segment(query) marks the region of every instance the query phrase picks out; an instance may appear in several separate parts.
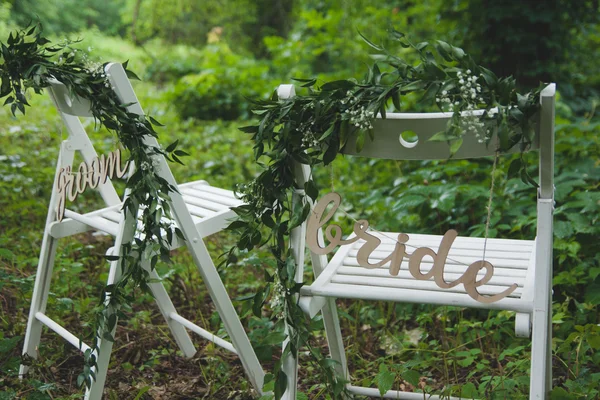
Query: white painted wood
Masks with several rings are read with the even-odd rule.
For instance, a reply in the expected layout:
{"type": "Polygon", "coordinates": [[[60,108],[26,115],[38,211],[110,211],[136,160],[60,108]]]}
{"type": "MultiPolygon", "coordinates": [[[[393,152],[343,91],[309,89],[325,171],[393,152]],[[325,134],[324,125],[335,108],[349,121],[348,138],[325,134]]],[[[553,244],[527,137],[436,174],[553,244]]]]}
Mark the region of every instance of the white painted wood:
{"type": "Polygon", "coordinates": [[[277,89],[277,94],[280,99],[287,99],[295,96],[295,86],[292,84],[281,84],[277,89]]]}
{"type": "MultiPolygon", "coordinates": [[[[177,193],[171,193],[172,209],[176,221],[185,236],[188,247],[207,287],[208,291],[238,354],[250,381],[256,390],[261,394],[264,378],[264,372],[246,334],[211,258],[205,246],[181,195],[177,193]]],[[[124,70],[120,64],[110,64],[105,68],[117,95],[122,103],[129,104],[128,111],[143,115],[142,110],[124,70]]],[[[164,157],[155,155],[153,158],[156,163],[156,172],[171,184],[177,185],[164,157]]],[[[152,137],[145,137],[145,144],[152,146],[158,146],[156,139],[152,137]]]]}
{"type": "Polygon", "coordinates": [[[327,298],[318,296],[300,296],[298,304],[302,309],[311,319],[315,317],[321,310],[325,305],[327,298]]]}
{"type": "Polygon", "coordinates": [[[398,290],[398,288],[382,286],[375,287],[367,285],[351,285],[336,283],[331,283],[319,288],[307,287],[301,289],[301,295],[312,295],[339,298],[379,301],[389,301],[405,303],[448,305],[463,307],[504,310],[520,312],[532,312],[533,306],[532,302],[526,302],[518,298],[507,297],[494,303],[482,303],[474,300],[466,294],[448,291],[444,292],[428,291],[413,289],[408,289],[398,290]]]}
{"type": "Polygon", "coordinates": [[[537,217],[538,223],[537,229],[538,245],[536,249],[536,262],[534,296],[534,308],[532,325],[532,351],[531,358],[532,362],[531,371],[530,399],[546,399],[552,385],[552,370],[551,366],[552,356],[551,349],[552,327],[552,301],[551,297],[552,279],[552,255],[553,223],[552,219],[553,207],[553,199],[538,199],[538,213],[537,217]]]}
{"type": "Polygon", "coordinates": [[[515,335],[518,337],[529,338],[531,334],[531,314],[527,313],[516,313],[515,318],[515,335]]]}
{"type": "Polygon", "coordinates": [[[152,281],[149,285],[160,311],[167,323],[175,340],[185,357],[190,358],[196,354],[196,349],[190,337],[185,329],[189,327],[174,316],[178,316],[177,312],[156,270],[151,270],[150,266],[147,260],[144,267],[148,270],[152,281]]]}
{"type": "MultiPolygon", "coordinates": [[[[258,392],[262,393],[264,374],[237,314],[204,244],[202,238],[224,229],[235,216],[230,207],[243,204],[231,191],[210,186],[206,181],[194,181],[179,186],[190,203],[186,202],[180,193],[172,193],[172,208],[176,223],[187,238],[186,243],[175,237],[171,248],[176,248],[186,244],[191,252],[233,344],[221,339],[180,316],[176,311],[163,285],[155,271],[150,271],[150,277],[155,279],[150,285],[155,300],[183,354],[187,357],[192,357],[196,351],[186,328],[214,342],[239,356],[251,383],[258,392]]],[[[50,94],[68,131],[69,137],[61,146],[49,208],[23,352],[36,359],[42,326],[45,324],[72,344],[79,341],[76,337],[45,315],[56,248],[57,239],[92,230],[115,236],[115,243],[111,249],[112,255],[118,255],[121,245],[130,241],[137,235],[141,235],[138,215],[127,214],[126,219],[122,209],[122,202],[109,179],[97,188],[106,204],[104,208],[86,213],[79,213],[66,209],[64,219],[58,223],[56,216],[57,195],[56,183],[61,168],[72,165],[75,152],[80,152],[87,163],[98,156],[78,117],[90,117],[89,102],[69,97],[64,86],[56,81],[50,89],[50,94]]],[[[111,83],[122,103],[132,103],[129,107],[130,112],[144,114],[123,69],[120,64],[110,64],[105,67],[111,83]]],[[[85,399],[101,400],[113,343],[105,340],[100,340],[95,381],[85,395],[85,399]]],[[[172,185],[178,187],[163,156],[154,156],[158,166],[157,172],[172,185]]],[[[111,284],[119,279],[121,268],[118,261],[112,261],[110,265],[107,284],[111,284]]],[[[146,143],[152,146],[159,146],[155,138],[147,138],[146,143]]],[[[19,372],[21,378],[27,371],[27,367],[22,365],[19,372]]],[[[130,175],[135,166],[130,162],[130,175]]],[[[147,261],[142,267],[150,270],[147,261]]],[[[127,190],[124,199],[129,195],[127,190]]]]}
{"type": "MultiPolygon", "coordinates": [[[[38,312],[45,313],[56,252],[58,242],[50,233],[50,228],[56,219],[56,214],[55,210],[57,204],[58,194],[54,189],[51,195],[44,232],[31,303],[24,342],[23,354],[35,359],[38,357],[37,351],[41,337],[42,325],[40,321],[35,317],[38,312]]],[[[64,141],[61,145],[56,167],[53,188],[56,187],[56,183],[58,179],[61,168],[73,162],[74,152],[68,149],[68,141],[64,141]]],[[[19,371],[19,377],[22,378],[28,372],[28,366],[21,364],[19,371]]]]}
{"type": "Polygon", "coordinates": [[[98,217],[95,218],[82,215],[67,209],[65,212],[65,216],[74,220],[79,221],[90,227],[107,233],[113,236],[116,236],[118,232],[118,225],[109,223],[110,222],[98,217]]]}
{"type": "Polygon", "coordinates": [[[85,352],[91,348],[74,335],[68,331],[59,324],[42,313],[38,311],[35,316],[36,319],[62,337],[69,343],[79,350],[85,352]]]}
{"type": "MultiPolygon", "coordinates": [[[[493,280],[502,277],[511,278],[513,277],[526,282],[527,270],[522,269],[499,267],[495,267],[493,280]]],[[[337,271],[338,274],[353,274],[364,275],[364,267],[361,267],[354,257],[347,257],[337,271]]],[[[448,262],[445,266],[445,273],[463,274],[467,267],[462,262],[461,264],[448,262]]],[[[389,272],[390,262],[373,269],[375,275],[380,275],[380,271],[386,271],[386,274],[381,274],[381,276],[390,275],[389,272]]],[[[425,273],[430,271],[433,265],[431,262],[423,262],[421,265],[421,271],[425,273]]],[[[408,263],[405,261],[401,264],[400,273],[402,273],[408,270],[408,263]]],[[[481,271],[477,274],[478,278],[484,275],[481,271]]],[[[370,259],[370,261],[375,262],[379,259],[370,259]]],[[[398,276],[402,277],[403,275],[399,274],[398,276]]],[[[411,276],[407,276],[410,280],[411,276]]]]}
{"type": "MultiPolygon", "coordinates": [[[[218,232],[226,228],[236,215],[229,206],[234,200],[236,206],[242,204],[240,200],[234,198],[233,192],[210,186],[203,181],[197,181],[181,185],[188,190],[193,186],[195,191],[200,190],[226,197],[228,202],[217,205],[211,201],[212,209],[200,207],[188,202],[189,196],[183,196],[188,209],[192,215],[197,228],[202,238],[218,232]]],[[[84,214],[75,213],[70,210],[66,210],[67,218],[60,222],[53,222],[50,231],[53,238],[60,238],[95,229],[105,232],[114,236],[117,230],[122,206],[120,199],[118,204],[84,214]],[[75,214],[75,219],[67,217],[75,214]],[[84,220],[91,223],[87,225],[84,220]]],[[[184,244],[178,240],[174,240],[171,247],[173,249],[179,248],[184,244]]]]}
{"type": "Polygon", "coordinates": [[[58,110],[63,114],[79,117],[92,117],[93,115],[91,111],[91,105],[90,101],[71,94],[66,86],[57,80],[54,79],[49,81],[52,86],[51,96],[53,99],[58,110]]]}
{"type": "MultiPolygon", "coordinates": [[[[304,310],[312,317],[320,307],[324,315],[335,308],[334,298],[420,303],[515,311],[515,329],[517,336],[529,336],[532,330],[532,357],[530,391],[530,399],[546,399],[551,388],[551,322],[553,181],[555,84],[551,84],[543,90],[540,97],[541,109],[534,142],[529,150],[539,149],[540,165],[540,184],[537,221],[537,236],[534,240],[487,239],[485,260],[494,265],[494,275],[488,283],[477,289],[483,294],[498,293],[512,284],[517,284],[517,288],[510,296],[493,303],[481,303],[468,296],[460,285],[450,289],[441,289],[433,282],[416,280],[409,272],[406,258],[401,265],[399,275],[389,275],[389,262],[373,269],[361,268],[357,257],[359,248],[366,242],[361,239],[351,244],[340,246],[328,263],[324,254],[310,253],[316,278],[313,283],[302,288],[300,302],[304,310]]],[[[444,129],[451,114],[443,113],[416,114],[412,113],[388,113],[386,119],[379,118],[374,122],[375,140],[367,139],[360,154],[355,151],[356,132],[352,134],[342,153],[364,157],[409,160],[446,159],[450,156],[447,143],[428,142],[427,138],[444,129]],[[419,137],[416,146],[408,146],[400,142],[400,133],[411,130],[419,137]]],[[[453,243],[444,267],[444,277],[446,281],[454,280],[464,272],[470,263],[482,259],[485,239],[481,238],[458,237],[453,243]]],[[[474,158],[494,155],[495,148],[479,144],[474,137],[465,135],[462,147],[453,158],[474,158]]],[[[373,264],[384,259],[395,249],[397,233],[376,234],[382,242],[366,261],[373,264]]],[[[405,248],[409,254],[419,247],[428,247],[437,252],[442,236],[406,233],[410,236],[405,248]]],[[[338,327],[326,332],[330,349],[343,353],[343,341],[338,327]]],[[[424,399],[423,394],[389,391],[383,398],[424,399]]],[[[378,389],[349,386],[349,390],[356,394],[380,398],[378,389]]],[[[279,97],[284,99],[295,95],[293,86],[281,85],[278,90],[279,97]]],[[[421,266],[422,274],[432,269],[432,259],[425,257],[421,266]]],[[[296,179],[301,183],[310,173],[309,169],[296,179]]],[[[324,249],[323,234],[319,230],[318,243],[324,249]]]]}
{"type": "MultiPolygon", "coordinates": [[[[447,142],[432,142],[427,140],[436,133],[445,130],[448,121],[452,115],[443,113],[421,114],[387,113],[385,119],[378,118],[372,123],[376,134],[374,140],[366,139],[362,151],[356,152],[356,140],[359,132],[354,132],[350,135],[347,143],[342,152],[345,154],[371,158],[380,158],[398,160],[421,160],[444,159],[450,158],[450,151],[447,142]],[[400,135],[406,131],[414,132],[418,138],[417,144],[413,147],[407,147],[400,142],[400,135]]],[[[474,158],[488,156],[493,156],[496,150],[493,145],[488,146],[484,143],[479,143],[474,135],[464,135],[462,146],[452,158],[455,159],[474,158]]],[[[505,153],[514,153],[520,150],[515,148],[505,153]]],[[[532,145],[531,149],[535,149],[539,146],[537,142],[532,145]]],[[[496,143],[493,137],[491,143],[496,143]]]]}
{"type": "MultiPolygon", "coordinates": [[[[95,354],[97,358],[97,366],[94,370],[95,374],[95,379],[85,393],[85,400],[101,400],[102,398],[113,345],[112,341],[101,338],[98,341],[99,352],[95,354]]],[[[119,256],[121,248],[123,244],[131,243],[135,235],[136,230],[135,219],[132,213],[121,214],[121,219],[119,223],[119,229],[116,236],[114,246],[109,250],[111,256],[119,256]]],[[[107,286],[113,284],[119,280],[122,270],[122,260],[111,261],[107,282],[107,286]]],[[[116,325],[111,333],[113,338],[116,338],[116,325]]],[[[125,191],[124,199],[128,198],[130,190],[125,191]]],[[[108,295],[105,302],[107,305],[109,300],[108,295]]]]}
{"type": "MultiPolygon", "coordinates": [[[[292,230],[290,236],[290,246],[292,251],[292,255],[296,264],[296,271],[294,279],[297,282],[303,282],[303,276],[305,257],[306,224],[302,224],[292,230]]],[[[290,353],[283,358],[282,369],[285,373],[287,377],[287,388],[282,397],[284,399],[295,400],[297,396],[298,364],[297,359],[290,353]]],[[[302,205],[302,198],[298,190],[292,196],[292,209],[299,205],[302,205]]],[[[300,175],[298,182],[298,187],[302,188],[304,181],[302,175],[301,167],[297,164],[293,166],[296,170],[296,175],[300,175]]],[[[287,337],[283,344],[283,351],[288,346],[291,338],[287,337]]],[[[289,326],[285,320],[285,332],[289,333],[289,326]]],[[[298,348],[298,342],[293,345],[298,348]]]]}
{"type": "Polygon", "coordinates": [[[202,337],[231,352],[235,354],[238,354],[236,350],[231,343],[226,341],[223,339],[204,329],[184,318],[175,312],[172,312],[168,317],[177,322],[202,337]]]}
{"type": "Polygon", "coordinates": [[[539,173],[540,187],[539,189],[540,197],[545,199],[554,198],[554,186],[553,182],[554,172],[554,132],[555,110],[555,95],[556,89],[555,84],[550,84],[542,91],[540,99],[541,108],[540,127],[540,139],[545,145],[540,148],[539,173]]]}
{"type": "Polygon", "coordinates": [[[216,205],[218,207],[217,210],[223,208],[223,205],[233,207],[241,205],[242,203],[240,200],[212,193],[208,191],[195,188],[191,188],[187,189],[184,192],[203,200],[210,204],[216,205]]]}
{"type": "MultiPolygon", "coordinates": [[[[89,163],[98,156],[81,122],[77,116],[91,116],[89,113],[89,101],[78,98],[75,99],[75,104],[81,104],[81,108],[75,109],[66,106],[64,102],[65,96],[66,87],[62,84],[57,82],[49,92],[51,98],[54,102],[60,112],[59,113],[69,135],[67,150],[79,150],[85,161],[89,163]]],[[[120,203],[120,199],[109,178],[107,182],[100,184],[97,189],[108,206],[120,203]]]]}
{"type": "MultiPolygon", "coordinates": [[[[351,285],[356,285],[381,286],[434,291],[441,291],[432,280],[416,280],[410,273],[405,270],[401,270],[397,276],[390,275],[388,271],[382,268],[374,269],[344,267],[340,267],[332,278],[330,282],[337,283],[345,283],[351,285]]],[[[522,291],[523,281],[516,278],[493,276],[490,281],[478,290],[483,294],[490,295],[499,292],[516,283],[519,287],[509,297],[521,297],[522,291]]],[[[464,274],[460,273],[446,273],[444,275],[444,281],[451,282],[457,280],[464,274]]],[[[460,284],[452,288],[442,290],[460,293],[464,292],[460,284]]],[[[484,274],[480,273],[478,276],[479,279],[483,278],[484,274]]],[[[422,274],[428,271],[422,268],[422,274]]]]}
{"type": "Polygon", "coordinates": [[[381,398],[405,400],[436,400],[440,399],[447,400],[466,400],[463,398],[458,398],[450,396],[446,396],[442,397],[436,395],[432,395],[421,393],[402,392],[402,391],[391,390],[387,392],[381,397],[379,390],[375,388],[370,388],[348,385],[347,387],[350,392],[357,395],[373,397],[374,398],[381,398]]]}

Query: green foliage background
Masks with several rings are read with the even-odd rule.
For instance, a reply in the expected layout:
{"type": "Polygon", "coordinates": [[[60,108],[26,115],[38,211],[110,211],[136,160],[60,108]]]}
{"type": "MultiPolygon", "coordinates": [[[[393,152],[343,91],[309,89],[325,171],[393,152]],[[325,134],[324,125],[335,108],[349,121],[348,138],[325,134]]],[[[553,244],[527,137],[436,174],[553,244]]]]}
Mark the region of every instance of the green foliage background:
{"type": "MultiPolygon", "coordinates": [[[[514,75],[524,87],[534,87],[541,81],[556,81],[560,95],[557,109],[555,242],[554,247],[554,399],[599,399],[600,378],[600,314],[600,221],[600,121],[596,109],[600,101],[600,13],[598,0],[540,2],[536,1],[444,0],[282,0],[166,1],[152,0],[13,0],[0,3],[0,40],[5,41],[9,31],[39,19],[54,40],[83,38],[77,46],[97,61],[126,61],[145,81],[135,86],[145,110],[168,126],[159,133],[163,145],[180,138],[180,147],[191,153],[184,166],[173,167],[178,180],[206,179],[212,184],[230,188],[249,180],[256,172],[248,136],[236,129],[252,119],[248,98],[267,98],[279,83],[289,83],[292,77],[328,80],[362,76],[373,61],[357,32],[401,54],[404,50],[387,42],[386,28],[392,26],[418,40],[442,39],[460,46],[500,75],[514,75]]],[[[514,314],[443,307],[340,302],[351,370],[357,384],[412,390],[420,386],[470,398],[526,398],[528,387],[528,341],[513,337],[514,314]]],[[[77,397],[78,390],[68,379],[80,372],[81,359],[52,334],[45,335],[30,378],[20,383],[16,376],[58,146],[65,133],[48,97],[31,96],[32,109],[25,118],[14,119],[5,107],[0,114],[0,399],[28,398],[37,399],[77,397]]],[[[335,188],[343,194],[346,211],[378,223],[378,229],[438,233],[452,227],[468,235],[483,233],[492,160],[394,163],[346,158],[334,162],[335,188]]],[[[186,398],[250,398],[254,397],[236,362],[204,341],[197,341],[201,356],[187,362],[176,354],[160,316],[148,298],[140,298],[116,335],[125,342],[116,346],[106,391],[108,398],[168,398],[179,387],[186,398]]],[[[76,332],[96,300],[108,270],[101,257],[111,241],[84,234],[60,245],[50,302],[51,315],[76,332]]],[[[497,174],[490,234],[519,238],[534,235],[534,191],[507,173],[511,158],[502,159],[497,174]]],[[[222,327],[187,253],[176,253],[173,267],[160,266],[170,293],[185,315],[218,332],[222,327]]],[[[273,271],[260,249],[239,256],[234,266],[220,271],[233,298],[251,297],[265,271],[273,271]]],[[[251,317],[251,303],[236,301],[255,347],[269,369],[272,354],[267,349],[277,331],[268,309],[261,318],[251,317]]],[[[311,365],[301,371],[303,398],[324,398],[322,383],[311,379],[311,365]]],[[[223,234],[209,238],[208,245],[215,259],[234,243],[230,236],[223,234]]],[[[99,198],[87,193],[72,206],[81,212],[98,204],[99,198]]],[[[97,131],[98,152],[111,151],[116,139],[97,131]]],[[[320,171],[317,179],[323,190],[330,185],[329,171],[320,171]]],[[[403,106],[420,111],[417,97],[403,106]]],[[[325,349],[322,336],[316,342],[325,349]]]]}

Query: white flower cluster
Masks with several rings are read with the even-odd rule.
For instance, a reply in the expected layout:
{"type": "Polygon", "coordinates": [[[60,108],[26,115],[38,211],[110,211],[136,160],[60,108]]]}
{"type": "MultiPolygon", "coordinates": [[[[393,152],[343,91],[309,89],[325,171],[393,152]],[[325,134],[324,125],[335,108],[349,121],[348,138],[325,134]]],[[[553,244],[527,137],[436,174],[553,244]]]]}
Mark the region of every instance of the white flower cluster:
{"type": "MultiPolygon", "coordinates": [[[[102,62],[92,60],[88,55],[93,49],[90,45],[87,50],[87,53],[84,51],[81,52],[81,61],[83,65],[85,70],[95,78],[98,77],[103,78],[105,87],[115,89],[111,84],[109,80],[110,74],[105,73],[102,62]]],[[[74,57],[78,51],[77,49],[72,49],[68,56],[70,57],[74,57]]],[[[60,57],[58,62],[62,63],[62,57],[60,57]]]]}
{"type": "MultiPolygon", "coordinates": [[[[457,76],[459,92],[458,94],[450,94],[445,90],[442,91],[440,96],[436,98],[436,102],[446,111],[469,111],[477,109],[479,104],[483,103],[482,88],[478,82],[480,78],[483,79],[483,75],[478,76],[474,76],[471,70],[467,69],[465,73],[457,72],[457,76]]],[[[463,115],[460,120],[460,130],[468,134],[473,134],[477,139],[479,143],[483,143],[492,134],[489,129],[485,130],[485,125],[478,116],[472,115],[463,115]],[[486,133],[482,134],[483,130],[486,133]]]]}
{"type": "Polygon", "coordinates": [[[348,109],[342,114],[346,114],[351,124],[360,129],[372,129],[372,118],[367,110],[364,106],[359,105],[358,98],[350,91],[346,92],[347,97],[340,101],[342,105],[348,104],[348,109]]]}
{"type": "Polygon", "coordinates": [[[436,101],[443,109],[445,104],[447,105],[446,110],[453,111],[457,111],[461,104],[467,105],[462,110],[475,110],[479,104],[484,102],[481,92],[482,88],[478,82],[479,78],[483,78],[482,74],[478,77],[473,75],[471,70],[467,69],[464,74],[461,71],[457,72],[457,76],[459,87],[459,94],[450,94],[447,90],[443,90],[440,96],[436,97],[436,101]]]}
{"type": "Polygon", "coordinates": [[[464,101],[471,105],[475,105],[481,103],[483,103],[484,99],[481,95],[481,86],[478,82],[478,78],[483,78],[482,74],[479,77],[473,76],[471,70],[467,69],[464,75],[459,71],[457,75],[460,90],[460,94],[464,101]]]}
{"type": "Polygon", "coordinates": [[[273,291],[270,302],[270,306],[273,311],[278,319],[283,319],[284,315],[285,289],[279,280],[278,276],[276,276],[275,281],[273,287],[273,291]]]}
{"type": "Polygon", "coordinates": [[[320,144],[317,138],[316,133],[313,129],[314,129],[315,121],[307,121],[306,123],[301,123],[297,130],[302,136],[302,147],[306,149],[312,147],[316,147],[320,144]]]}
{"type": "Polygon", "coordinates": [[[490,130],[485,128],[485,124],[480,120],[479,116],[470,115],[466,116],[462,116],[460,120],[460,130],[468,134],[473,134],[477,139],[479,143],[483,143],[491,134],[490,130]],[[484,134],[481,133],[485,130],[484,134]]]}
{"type": "Polygon", "coordinates": [[[261,209],[264,208],[264,201],[261,192],[257,197],[257,182],[254,180],[247,184],[237,184],[235,187],[235,194],[237,198],[243,198],[249,194],[253,200],[256,207],[261,209]]]}

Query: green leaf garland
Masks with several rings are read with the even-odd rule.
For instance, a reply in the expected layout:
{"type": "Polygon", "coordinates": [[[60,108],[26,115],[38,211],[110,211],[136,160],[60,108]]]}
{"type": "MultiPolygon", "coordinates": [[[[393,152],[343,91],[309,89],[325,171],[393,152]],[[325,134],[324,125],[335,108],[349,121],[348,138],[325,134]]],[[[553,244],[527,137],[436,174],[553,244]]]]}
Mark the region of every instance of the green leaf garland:
{"type": "MultiPolygon", "coordinates": [[[[120,103],[104,72],[105,65],[91,62],[68,41],[57,45],[51,45],[49,40],[42,36],[41,27],[35,26],[10,34],[6,43],[1,43],[0,72],[0,98],[6,98],[4,104],[9,106],[14,116],[18,111],[24,114],[28,105],[27,92],[31,90],[38,94],[50,86],[51,80],[56,80],[64,84],[70,93],[90,101],[92,113],[96,123],[115,133],[121,145],[130,153],[129,160],[134,162],[137,168],[127,181],[128,196],[123,205],[123,212],[134,215],[133,223],[136,225],[139,213],[143,229],[131,242],[123,244],[118,257],[107,255],[106,260],[113,261],[119,258],[122,275],[118,281],[104,288],[99,302],[94,311],[94,319],[90,323],[92,334],[91,348],[84,353],[85,365],[77,380],[79,384],[90,385],[95,376],[93,370],[97,365],[99,350],[99,340],[113,341],[112,333],[118,320],[133,302],[136,287],[148,293],[148,273],[141,265],[142,258],[149,260],[153,269],[159,261],[170,262],[169,245],[175,235],[183,237],[180,231],[170,223],[171,217],[169,193],[178,190],[157,174],[152,157],[157,154],[163,155],[172,161],[181,162],[180,157],[188,154],[177,149],[177,141],[163,150],[159,148],[149,148],[144,143],[144,136],[158,137],[153,125],[160,125],[156,120],[129,112],[126,104],[120,103]]],[[[129,78],[137,79],[136,75],[127,69],[127,63],[123,63],[129,78]]]]}
{"type": "MultiPolygon", "coordinates": [[[[385,118],[389,106],[401,111],[403,98],[410,94],[420,94],[422,104],[435,104],[443,111],[453,113],[445,130],[435,135],[431,140],[448,142],[451,154],[455,154],[461,146],[464,134],[475,134],[479,142],[494,146],[490,141],[495,129],[499,138],[498,150],[505,151],[516,146],[522,151],[530,146],[533,139],[534,117],[539,109],[539,97],[542,86],[525,94],[518,94],[514,78],[498,78],[493,72],[476,64],[464,50],[441,41],[414,44],[402,33],[392,29],[391,36],[402,47],[415,52],[421,62],[416,66],[363,37],[366,43],[379,53],[373,57],[384,62],[370,66],[362,82],[352,79],[333,81],[318,85],[316,79],[296,79],[308,93],[286,99],[278,99],[276,92],[269,101],[256,101],[254,111],[260,118],[258,124],[240,128],[252,137],[255,161],[264,168],[255,179],[238,189],[245,204],[235,209],[238,219],[229,227],[239,232],[239,240],[229,255],[238,250],[250,250],[258,245],[267,244],[276,263],[275,282],[268,282],[256,295],[253,309],[258,316],[265,301],[264,293],[273,292],[276,314],[285,321],[288,343],[283,353],[297,357],[300,347],[306,347],[320,368],[322,381],[327,383],[330,395],[336,398],[342,395],[344,378],[336,376],[333,360],[325,358],[310,345],[312,325],[297,304],[301,285],[294,281],[297,265],[288,247],[291,230],[305,221],[310,211],[309,203],[318,197],[318,190],[311,176],[302,189],[296,185],[293,168],[294,162],[315,166],[330,164],[345,146],[351,133],[357,131],[356,151],[360,151],[365,142],[374,138],[373,121],[377,116],[385,118]],[[463,116],[461,112],[476,109],[486,110],[480,117],[463,116]],[[387,67],[383,73],[379,65],[387,67]],[[270,232],[266,238],[263,232],[270,232]]],[[[275,398],[279,400],[285,381],[279,364],[273,374],[276,382],[275,398]]],[[[536,184],[527,174],[524,161],[514,165],[526,183],[536,184]]],[[[385,383],[379,388],[388,388],[386,375],[385,383]]]]}

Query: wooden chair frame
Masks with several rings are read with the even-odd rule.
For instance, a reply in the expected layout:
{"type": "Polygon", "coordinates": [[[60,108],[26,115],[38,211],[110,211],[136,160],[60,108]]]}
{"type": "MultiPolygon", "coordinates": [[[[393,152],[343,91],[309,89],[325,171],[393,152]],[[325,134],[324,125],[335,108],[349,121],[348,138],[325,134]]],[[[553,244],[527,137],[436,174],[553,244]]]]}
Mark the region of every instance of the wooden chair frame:
{"type": "MultiPolygon", "coordinates": [[[[410,285],[410,280],[404,287],[388,279],[385,284],[370,283],[378,280],[374,273],[362,273],[360,280],[342,276],[343,263],[356,261],[351,252],[357,248],[353,245],[341,246],[329,261],[326,256],[309,251],[316,281],[301,290],[300,304],[311,317],[321,311],[331,356],[338,363],[337,374],[349,378],[346,359],[335,299],[346,298],[434,304],[509,310],[516,312],[515,329],[517,336],[526,337],[532,336],[530,399],[547,399],[552,386],[551,323],[552,264],[554,191],[553,179],[554,169],[554,136],[555,84],[550,84],[541,92],[539,117],[532,149],[539,149],[539,185],[537,203],[537,237],[529,241],[493,239],[487,241],[509,246],[522,245],[530,259],[524,263],[518,290],[514,295],[493,303],[478,302],[459,290],[441,289],[428,286],[424,291],[410,285]]],[[[442,142],[427,142],[428,138],[445,128],[451,113],[388,113],[387,118],[374,121],[375,141],[366,140],[360,154],[355,151],[356,136],[350,138],[344,153],[363,157],[405,160],[446,159],[450,156],[448,145],[442,142]],[[418,134],[418,146],[401,144],[398,136],[407,129],[418,134]]],[[[494,155],[495,149],[479,143],[475,137],[464,136],[463,146],[453,158],[472,158],[494,155]]],[[[291,245],[298,264],[297,281],[301,281],[304,262],[306,222],[292,232],[291,245]]],[[[282,366],[288,377],[288,388],[284,399],[296,399],[297,381],[297,362],[290,356],[282,366]]],[[[307,165],[295,164],[297,186],[302,188],[312,172],[307,165]]],[[[409,393],[391,390],[382,397],[393,399],[423,399],[423,393],[409,393]]],[[[379,389],[359,387],[348,384],[347,388],[351,393],[380,398],[379,389]]],[[[294,85],[281,85],[278,89],[279,98],[289,98],[295,95],[294,85]]],[[[419,239],[432,248],[442,238],[423,235],[419,239]]],[[[319,231],[319,242],[323,244],[323,233],[319,231]]],[[[300,195],[296,195],[296,201],[300,201],[300,195]]],[[[465,241],[469,238],[457,238],[465,241]]]]}
{"type": "MultiPolygon", "coordinates": [[[[176,223],[185,236],[185,242],[176,238],[171,245],[173,249],[186,245],[190,251],[229,336],[231,343],[209,332],[178,314],[155,270],[151,270],[150,275],[154,282],[150,284],[152,294],[178,345],[185,357],[193,357],[196,353],[196,349],[185,328],[238,355],[250,382],[258,392],[262,393],[264,373],[209,253],[203,241],[204,237],[224,229],[236,214],[229,208],[242,204],[230,191],[214,187],[203,181],[191,182],[178,186],[163,155],[154,155],[153,159],[159,175],[171,184],[179,189],[179,193],[169,193],[172,200],[171,208],[176,223]]],[[[121,211],[124,199],[120,199],[110,180],[97,188],[106,204],[105,208],[82,215],[66,208],[63,221],[58,221],[56,211],[58,199],[56,184],[62,168],[72,165],[75,153],[79,151],[86,162],[90,163],[98,156],[79,118],[91,117],[89,101],[78,98],[72,98],[65,86],[58,81],[48,90],[68,131],[68,139],[61,144],[56,171],[55,182],[50,201],[27,327],[23,354],[36,359],[44,324],[82,352],[91,347],[46,315],[47,304],[58,239],[92,230],[96,230],[115,236],[114,246],[108,252],[113,255],[118,255],[122,244],[130,242],[135,236],[137,228],[133,216],[129,212],[126,219],[121,211]]],[[[105,72],[120,101],[124,104],[129,104],[128,111],[143,116],[143,111],[121,64],[114,63],[106,65],[105,72]]],[[[101,339],[95,380],[85,395],[85,399],[101,400],[113,343],[101,339]]],[[[119,261],[111,261],[107,285],[118,281],[120,269],[119,261]]],[[[156,138],[145,136],[145,144],[150,147],[159,147],[156,138]]],[[[20,369],[21,378],[29,368],[23,364],[20,369]]],[[[150,271],[150,260],[143,260],[144,266],[150,271]]]]}

